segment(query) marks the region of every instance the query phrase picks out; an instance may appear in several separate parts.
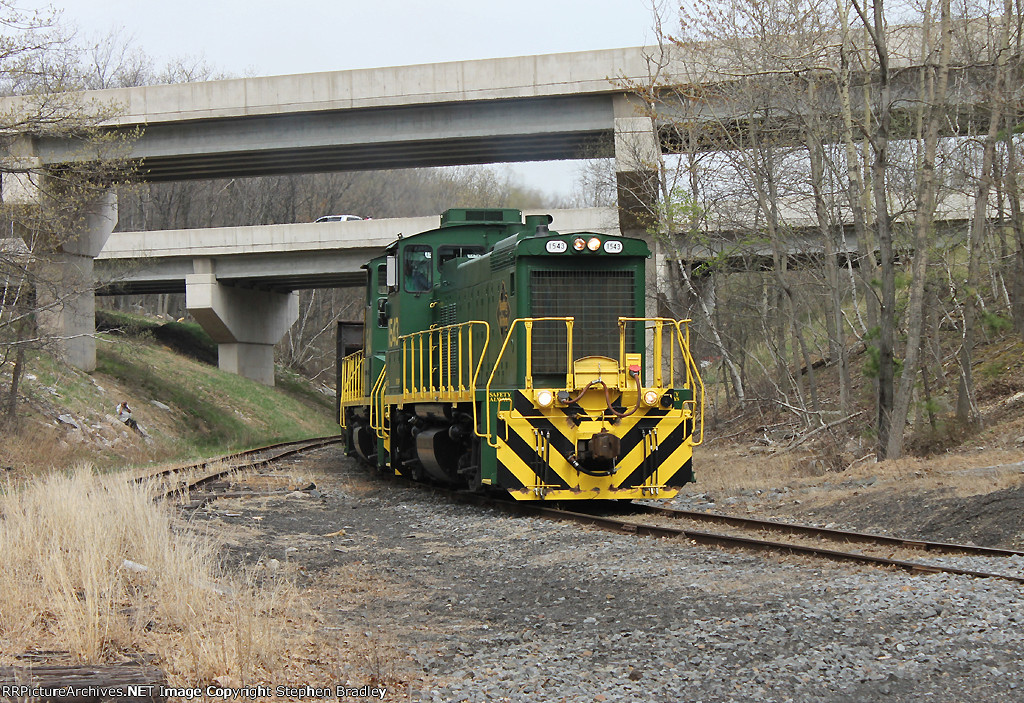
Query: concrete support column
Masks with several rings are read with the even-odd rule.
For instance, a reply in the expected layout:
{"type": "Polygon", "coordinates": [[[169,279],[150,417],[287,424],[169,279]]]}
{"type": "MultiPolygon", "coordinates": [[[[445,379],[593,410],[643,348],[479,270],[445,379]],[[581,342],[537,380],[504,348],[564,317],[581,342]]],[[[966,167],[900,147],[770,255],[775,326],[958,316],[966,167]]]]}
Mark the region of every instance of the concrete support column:
{"type": "Polygon", "coordinates": [[[218,344],[218,364],[221,369],[273,386],[275,382],[274,375],[273,348],[298,317],[298,293],[287,294],[236,288],[223,285],[216,278],[214,261],[210,259],[196,259],[193,264],[195,273],[186,276],[186,305],[189,312],[218,344]]]}
{"type": "Polygon", "coordinates": [[[640,114],[634,104],[624,96],[615,99],[614,107],[614,141],[617,193],[620,230],[623,235],[646,238],[653,253],[646,266],[647,289],[645,293],[646,315],[652,317],[664,314],[665,289],[669,280],[666,276],[663,243],[648,234],[648,228],[652,221],[651,214],[659,196],[658,166],[660,157],[660,143],[653,120],[640,114]]]}
{"type": "MultiPolygon", "coordinates": [[[[37,322],[41,333],[54,342],[58,352],[67,363],[86,371],[93,371],[96,366],[95,317],[95,280],[93,276],[93,259],[99,254],[117,223],[118,217],[116,192],[109,188],[98,192],[83,207],[81,220],[75,230],[51,238],[55,242],[47,249],[34,252],[38,265],[36,287],[37,322]]],[[[60,186],[44,172],[36,151],[34,137],[20,134],[7,146],[5,155],[13,172],[4,174],[0,184],[0,197],[6,205],[30,209],[43,207],[46,199],[62,199],[60,186]]]]}
{"type": "Polygon", "coordinates": [[[616,96],[613,103],[614,146],[617,193],[620,216],[620,229],[624,232],[645,231],[650,221],[651,206],[659,199],[658,173],[660,161],[660,141],[654,121],[643,113],[638,105],[626,95],[616,96]]]}
{"type": "Polygon", "coordinates": [[[100,252],[117,223],[117,199],[114,190],[107,190],[88,206],[79,231],[76,235],[62,244],[59,251],[49,256],[36,287],[37,303],[42,309],[37,318],[41,331],[55,340],[60,353],[68,363],[87,372],[96,368],[95,308],[93,260],[100,252]]]}

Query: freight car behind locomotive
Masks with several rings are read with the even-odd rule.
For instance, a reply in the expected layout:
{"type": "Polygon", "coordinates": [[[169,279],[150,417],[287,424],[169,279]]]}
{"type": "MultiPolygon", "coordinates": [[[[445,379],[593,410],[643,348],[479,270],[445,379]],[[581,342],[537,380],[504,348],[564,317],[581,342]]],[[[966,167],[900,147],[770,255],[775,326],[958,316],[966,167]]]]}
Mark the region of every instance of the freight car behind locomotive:
{"type": "Polygon", "coordinates": [[[513,209],[452,209],[442,214],[440,228],[398,239],[368,264],[365,313],[361,329],[342,323],[338,346],[348,354],[338,364],[339,419],[350,451],[382,471],[458,486],[505,491],[521,500],[670,498],[692,478],[692,448],[703,435],[703,386],[690,352],[687,321],[645,316],[645,264],[651,253],[643,240],[592,233],[561,234],[549,230],[550,216],[527,216],[513,209]]]}

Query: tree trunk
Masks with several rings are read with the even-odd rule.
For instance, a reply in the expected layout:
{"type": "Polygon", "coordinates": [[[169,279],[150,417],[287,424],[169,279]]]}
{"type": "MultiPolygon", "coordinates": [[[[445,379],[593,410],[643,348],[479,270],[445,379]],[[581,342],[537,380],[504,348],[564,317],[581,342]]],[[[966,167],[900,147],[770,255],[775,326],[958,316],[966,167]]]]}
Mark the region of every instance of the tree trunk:
{"type": "Polygon", "coordinates": [[[992,105],[988,130],[984,144],[982,168],[975,196],[975,205],[968,238],[969,257],[963,316],[963,342],[958,355],[958,360],[961,370],[956,409],[957,422],[963,425],[978,425],[981,419],[974,398],[974,388],[972,368],[973,350],[978,316],[975,290],[978,284],[980,261],[980,251],[987,226],[987,207],[991,188],[994,178],[995,146],[1003,116],[1000,87],[1005,81],[1006,70],[1005,65],[1010,42],[1011,0],[1006,0],[997,63],[995,83],[991,96],[992,105]]]}
{"type": "Polygon", "coordinates": [[[873,43],[878,64],[877,69],[878,94],[875,103],[877,117],[875,130],[868,136],[875,154],[871,167],[875,210],[875,230],[877,234],[880,258],[881,297],[879,303],[879,333],[876,346],[878,361],[876,404],[877,460],[885,459],[888,451],[894,399],[894,385],[895,367],[894,361],[895,315],[895,266],[890,218],[888,207],[887,174],[889,163],[888,153],[891,122],[891,88],[883,0],[876,0],[873,7],[873,17],[868,19],[859,6],[854,5],[873,43]]]}
{"type": "Polygon", "coordinates": [[[850,398],[850,381],[843,323],[842,296],[837,255],[837,248],[834,234],[835,228],[828,215],[827,205],[821,187],[824,177],[822,146],[822,140],[809,129],[805,135],[811,169],[811,181],[818,229],[824,245],[826,277],[826,281],[829,297],[829,305],[827,309],[828,335],[831,361],[838,365],[840,403],[840,410],[844,416],[849,414],[850,398]]]}
{"type": "Polygon", "coordinates": [[[16,335],[17,345],[15,353],[15,358],[9,390],[4,409],[4,424],[10,427],[18,428],[17,404],[20,382],[24,372],[25,362],[25,343],[28,324],[25,320],[16,324],[16,335]]]}
{"type": "MultiPolygon", "coordinates": [[[[938,63],[924,69],[936,75],[927,77],[929,86],[923,96],[928,116],[924,140],[924,156],[920,165],[919,185],[916,202],[914,246],[908,315],[908,329],[905,357],[904,370],[894,402],[886,457],[897,458],[902,455],[904,433],[918,367],[922,328],[924,294],[929,254],[929,236],[933,227],[938,184],[936,180],[935,167],[939,135],[939,123],[944,118],[952,35],[950,12],[950,0],[942,0],[940,26],[941,36],[938,63]]],[[[991,157],[986,146],[987,172],[991,176],[991,157]]],[[[984,205],[987,201],[987,188],[986,184],[981,210],[983,224],[984,205]]],[[[925,25],[926,38],[930,18],[926,18],[925,25]]],[[[931,48],[926,46],[926,51],[931,52],[931,48]]]]}

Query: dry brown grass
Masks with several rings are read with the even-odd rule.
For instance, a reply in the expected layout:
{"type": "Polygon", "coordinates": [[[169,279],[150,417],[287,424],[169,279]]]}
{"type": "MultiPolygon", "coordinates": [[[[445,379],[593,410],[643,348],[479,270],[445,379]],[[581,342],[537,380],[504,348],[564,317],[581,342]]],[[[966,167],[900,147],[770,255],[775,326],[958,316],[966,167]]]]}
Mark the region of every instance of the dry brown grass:
{"type": "Polygon", "coordinates": [[[7,483],[0,498],[0,554],[5,555],[0,577],[0,652],[9,657],[28,651],[66,651],[76,660],[92,663],[119,661],[142,653],[155,655],[172,683],[191,684],[220,679],[245,683],[266,680],[289,680],[281,656],[290,649],[312,646],[307,608],[287,579],[267,579],[257,586],[253,578],[227,574],[218,564],[218,546],[211,537],[175,527],[170,511],[151,502],[149,490],[114,476],[100,476],[84,467],[69,476],[54,475],[23,486],[7,483]]]}
{"type": "Polygon", "coordinates": [[[37,475],[91,461],[96,458],[98,449],[104,452],[105,465],[118,462],[128,465],[141,465],[154,459],[161,453],[154,445],[115,420],[93,417],[73,416],[73,420],[79,424],[78,428],[57,422],[54,414],[47,423],[33,417],[20,417],[17,426],[3,425],[0,417],[0,469],[9,468],[22,477],[37,475]]]}
{"type": "Polygon", "coordinates": [[[898,485],[906,487],[913,483],[915,489],[947,488],[962,496],[979,494],[1021,485],[1024,481],[1020,466],[1013,466],[1024,460],[1024,451],[1017,449],[995,449],[925,457],[909,457],[876,463],[872,456],[851,463],[846,470],[837,472],[825,471],[812,461],[813,453],[805,452],[752,454],[747,447],[733,446],[695,448],[698,483],[690,491],[732,494],[742,490],[768,490],[785,486],[793,488],[812,488],[824,485],[875,479],[879,485],[898,485]]]}
{"type": "Polygon", "coordinates": [[[33,468],[41,467],[70,466],[87,457],[87,449],[81,443],[62,441],[62,434],[69,434],[56,427],[49,427],[33,422],[22,428],[20,434],[15,434],[10,427],[0,427],[0,470],[9,469],[16,471],[20,474],[29,472],[33,468]]]}
{"type": "Polygon", "coordinates": [[[710,447],[705,448],[699,447],[694,448],[694,463],[697,481],[692,490],[698,492],[718,492],[733,493],[739,490],[765,490],[783,485],[782,481],[788,481],[798,478],[798,473],[795,455],[777,455],[751,454],[740,446],[719,446],[714,448],[710,447]]]}

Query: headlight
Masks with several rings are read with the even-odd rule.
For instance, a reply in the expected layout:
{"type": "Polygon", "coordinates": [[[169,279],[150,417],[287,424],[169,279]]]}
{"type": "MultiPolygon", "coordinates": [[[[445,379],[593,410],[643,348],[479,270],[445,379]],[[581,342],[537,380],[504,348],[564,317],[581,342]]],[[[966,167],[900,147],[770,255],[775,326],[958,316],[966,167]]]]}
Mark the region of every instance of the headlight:
{"type": "Polygon", "coordinates": [[[574,251],[580,252],[585,250],[587,245],[585,240],[581,237],[576,237],[573,241],[573,247],[574,251]]]}
{"type": "Polygon", "coordinates": [[[648,390],[643,393],[643,402],[648,406],[653,407],[658,404],[658,402],[662,394],[655,390],[648,390]]]}
{"type": "Polygon", "coordinates": [[[601,240],[597,237],[591,237],[587,243],[587,247],[590,251],[594,252],[598,251],[601,247],[601,240]]]}
{"type": "Polygon", "coordinates": [[[554,394],[549,390],[542,390],[537,392],[536,397],[536,401],[537,405],[543,408],[551,407],[554,401],[554,394]]]}

